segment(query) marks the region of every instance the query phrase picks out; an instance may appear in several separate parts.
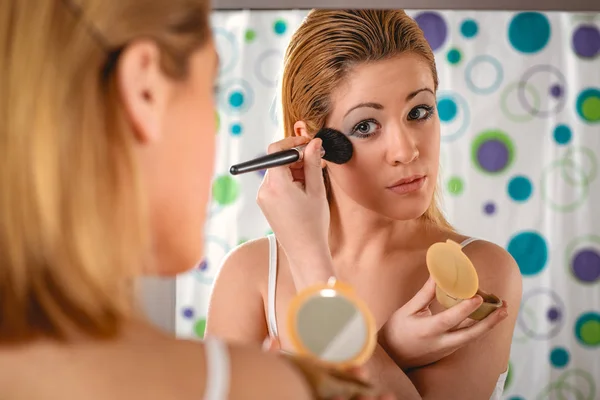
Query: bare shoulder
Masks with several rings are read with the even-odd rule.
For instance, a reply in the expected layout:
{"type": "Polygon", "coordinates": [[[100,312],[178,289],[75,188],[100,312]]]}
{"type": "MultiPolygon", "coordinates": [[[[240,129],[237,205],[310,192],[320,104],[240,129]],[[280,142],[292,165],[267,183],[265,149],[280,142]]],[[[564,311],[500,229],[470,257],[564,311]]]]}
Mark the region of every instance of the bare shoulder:
{"type": "MultiPolygon", "coordinates": [[[[270,398],[297,400],[311,399],[311,391],[303,376],[288,361],[274,353],[267,353],[261,350],[259,346],[249,346],[230,343],[223,346],[226,351],[225,355],[229,360],[229,399],[270,398]]],[[[202,359],[207,360],[208,342],[204,342],[204,347],[195,342],[186,342],[182,341],[179,345],[182,357],[187,359],[185,363],[196,363],[202,359]]],[[[204,361],[203,375],[208,379],[214,372],[214,365],[210,365],[204,361]]]]}
{"type": "Polygon", "coordinates": [[[517,306],[521,299],[522,283],[522,277],[518,265],[512,256],[503,248],[491,242],[483,240],[477,240],[464,247],[463,251],[473,263],[479,276],[481,289],[487,292],[491,292],[510,302],[512,306],[517,306]]]}
{"type": "Polygon", "coordinates": [[[246,279],[259,280],[262,278],[266,278],[269,264],[269,238],[263,237],[246,242],[236,247],[227,255],[222,264],[219,274],[221,276],[236,277],[236,279],[246,279]]]}

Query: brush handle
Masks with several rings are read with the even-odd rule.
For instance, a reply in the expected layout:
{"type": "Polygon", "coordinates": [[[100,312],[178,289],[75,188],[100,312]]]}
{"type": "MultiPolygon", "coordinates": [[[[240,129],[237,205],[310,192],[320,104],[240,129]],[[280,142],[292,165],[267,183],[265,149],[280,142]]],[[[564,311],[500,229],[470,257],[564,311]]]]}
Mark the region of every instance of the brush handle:
{"type": "Polygon", "coordinates": [[[245,162],[231,166],[230,171],[230,175],[236,175],[286,165],[299,161],[303,158],[303,154],[302,150],[306,145],[270,154],[245,162]]]}

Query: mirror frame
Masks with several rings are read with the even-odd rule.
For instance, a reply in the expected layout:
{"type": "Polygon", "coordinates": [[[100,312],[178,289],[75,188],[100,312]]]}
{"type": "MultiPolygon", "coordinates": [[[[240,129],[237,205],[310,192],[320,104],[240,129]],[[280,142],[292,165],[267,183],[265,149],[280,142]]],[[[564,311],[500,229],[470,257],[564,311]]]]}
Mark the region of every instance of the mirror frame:
{"type": "Polygon", "coordinates": [[[290,301],[287,314],[287,329],[289,337],[296,354],[310,358],[326,365],[341,369],[351,368],[364,364],[372,355],[377,345],[377,331],[374,317],[371,312],[366,303],[356,295],[352,287],[344,283],[339,282],[335,278],[331,278],[326,284],[318,284],[307,288],[301,291],[290,301]],[[297,316],[300,309],[309,299],[319,295],[322,290],[331,290],[344,297],[357,308],[365,320],[367,331],[367,337],[363,347],[355,357],[342,362],[332,362],[324,360],[320,358],[305,347],[297,332],[297,316]]]}

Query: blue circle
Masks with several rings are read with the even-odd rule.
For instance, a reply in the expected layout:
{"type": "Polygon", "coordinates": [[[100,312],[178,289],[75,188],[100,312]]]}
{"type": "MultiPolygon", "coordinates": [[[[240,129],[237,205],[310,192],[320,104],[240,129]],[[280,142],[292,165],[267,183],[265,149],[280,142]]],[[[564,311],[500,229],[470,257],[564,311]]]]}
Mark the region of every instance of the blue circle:
{"type": "Polygon", "coordinates": [[[527,200],[532,194],[533,186],[529,178],[522,176],[515,176],[509,181],[508,186],[508,194],[514,201],[519,202],[523,202],[527,200]]]}
{"type": "Polygon", "coordinates": [[[233,107],[237,108],[241,107],[244,103],[244,95],[242,92],[238,91],[233,91],[229,96],[229,104],[233,107]]]}
{"type": "Polygon", "coordinates": [[[235,123],[231,125],[230,130],[232,135],[237,136],[241,134],[242,132],[242,128],[241,124],[237,123],[235,123]]]}
{"type": "Polygon", "coordinates": [[[568,144],[570,142],[572,135],[571,129],[567,126],[562,124],[555,127],[553,135],[555,140],[557,144],[562,145],[568,144]]]}
{"type": "Polygon", "coordinates": [[[471,19],[466,19],[468,20],[463,21],[460,28],[461,34],[466,38],[472,38],[476,36],[478,32],[478,26],[477,22],[471,19]]]}
{"type": "Polygon", "coordinates": [[[569,363],[570,357],[569,352],[565,349],[561,347],[557,347],[552,350],[550,354],[550,361],[552,365],[557,368],[564,368],[569,363]]]}
{"type": "Polygon", "coordinates": [[[253,106],[254,100],[254,92],[252,86],[246,81],[242,79],[234,79],[220,85],[219,96],[219,111],[231,115],[239,115],[248,111],[253,106]]]}
{"type": "Polygon", "coordinates": [[[541,272],[546,266],[548,259],[548,249],[546,241],[540,233],[533,231],[522,231],[511,238],[507,247],[507,250],[515,260],[518,265],[522,275],[527,276],[535,275],[541,272]]]}
{"type": "Polygon", "coordinates": [[[451,132],[445,132],[443,128],[441,140],[444,142],[451,142],[462,136],[466,131],[469,126],[470,120],[469,104],[458,92],[450,91],[440,91],[438,95],[438,103],[441,102],[445,99],[449,99],[457,105],[457,108],[462,117],[459,126],[451,132]]]}
{"type": "Polygon", "coordinates": [[[551,28],[549,20],[544,14],[537,12],[522,12],[514,16],[509,25],[508,30],[508,38],[510,43],[517,51],[528,54],[536,53],[543,49],[549,41],[551,33],[551,28]]]}
{"type": "Polygon", "coordinates": [[[470,90],[477,94],[481,94],[483,95],[492,93],[500,87],[504,77],[502,64],[494,57],[487,55],[479,55],[470,61],[465,70],[465,77],[466,83],[470,90]],[[487,63],[492,65],[496,71],[495,81],[488,86],[483,87],[475,85],[472,78],[472,71],[474,67],[481,63],[487,63]]]}
{"type": "Polygon", "coordinates": [[[458,107],[455,101],[451,98],[444,98],[439,101],[437,106],[438,108],[438,113],[439,117],[442,122],[449,122],[453,120],[456,116],[458,112],[458,107]]]}
{"type": "Polygon", "coordinates": [[[447,59],[450,64],[456,64],[460,62],[461,58],[461,54],[459,50],[457,49],[452,49],[448,51],[447,55],[447,59]]]}
{"type": "Polygon", "coordinates": [[[235,35],[231,32],[222,28],[214,28],[213,31],[215,42],[218,48],[220,57],[219,70],[219,74],[225,74],[231,71],[236,65],[240,55],[239,45],[235,35]],[[230,48],[228,52],[222,48],[225,44],[218,39],[222,38],[230,48]],[[228,59],[226,55],[230,55],[228,59]]]}
{"type": "Polygon", "coordinates": [[[193,308],[189,307],[185,307],[187,308],[184,308],[182,313],[183,313],[184,318],[190,319],[194,317],[194,312],[193,308]]]}
{"type": "Polygon", "coordinates": [[[275,22],[274,27],[274,32],[279,35],[281,35],[285,33],[287,29],[287,25],[284,20],[279,20],[275,22]]]}

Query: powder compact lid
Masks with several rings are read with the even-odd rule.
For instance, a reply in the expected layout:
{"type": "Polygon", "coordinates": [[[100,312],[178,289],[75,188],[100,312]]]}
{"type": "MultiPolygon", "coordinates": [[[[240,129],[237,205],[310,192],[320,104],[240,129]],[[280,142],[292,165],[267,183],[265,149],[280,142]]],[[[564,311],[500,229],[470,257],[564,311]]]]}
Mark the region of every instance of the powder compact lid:
{"type": "Polygon", "coordinates": [[[473,264],[463,252],[461,246],[457,243],[451,240],[444,242],[435,243],[429,247],[426,256],[426,263],[430,274],[439,288],[448,295],[456,299],[467,299],[472,297],[476,294],[479,287],[478,276],[473,264]]]}

